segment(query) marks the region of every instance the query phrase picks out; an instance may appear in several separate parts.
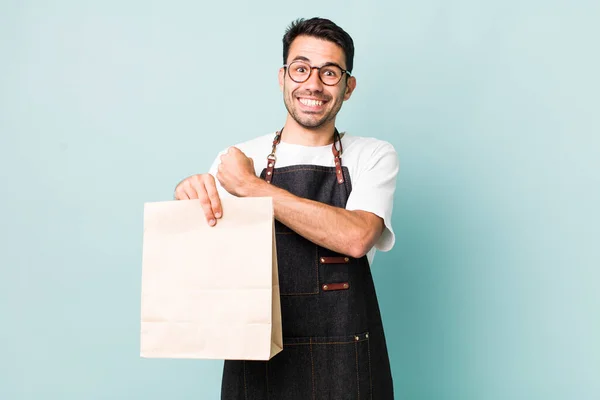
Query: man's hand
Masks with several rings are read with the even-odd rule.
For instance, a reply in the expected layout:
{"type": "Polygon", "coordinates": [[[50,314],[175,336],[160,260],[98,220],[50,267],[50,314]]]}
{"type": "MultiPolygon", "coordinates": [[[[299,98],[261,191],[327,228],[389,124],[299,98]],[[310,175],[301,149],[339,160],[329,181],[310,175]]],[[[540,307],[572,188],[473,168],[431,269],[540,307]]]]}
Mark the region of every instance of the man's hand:
{"type": "MultiPolygon", "coordinates": [[[[218,168],[217,178],[220,182],[222,187],[232,194],[239,197],[247,195],[247,190],[254,181],[259,180],[255,174],[253,160],[247,156],[237,148],[231,147],[226,154],[221,156],[221,163],[218,168]]],[[[175,190],[175,200],[199,199],[206,218],[210,226],[216,225],[217,219],[221,218],[223,213],[220,198],[216,186],[215,178],[210,174],[198,174],[189,177],[179,183],[175,190]]]]}
{"type": "Polygon", "coordinates": [[[216,220],[222,217],[222,209],[219,195],[217,191],[215,180],[213,176],[209,174],[197,174],[187,178],[178,184],[175,190],[175,200],[199,199],[206,218],[210,226],[216,225],[216,220]]]}
{"type": "Polygon", "coordinates": [[[247,157],[244,153],[235,147],[231,147],[227,152],[221,156],[221,162],[216,176],[223,188],[233,195],[240,197],[248,196],[248,188],[260,178],[256,177],[254,165],[252,159],[247,157]]]}

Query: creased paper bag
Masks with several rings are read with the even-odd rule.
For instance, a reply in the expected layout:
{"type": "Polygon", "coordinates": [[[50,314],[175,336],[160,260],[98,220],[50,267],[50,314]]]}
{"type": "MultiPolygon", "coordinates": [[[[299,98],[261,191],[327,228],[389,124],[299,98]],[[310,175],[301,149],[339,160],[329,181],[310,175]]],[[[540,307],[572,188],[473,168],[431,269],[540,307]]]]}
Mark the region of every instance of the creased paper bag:
{"type": "Polygon", "coordinates": [[[144,204],[140,355],[147,358],[176,358],[268,360],[283,349],[273,207],[271,198],[236,198],[222,198],[223,216],[214,228],[208,225],[198,200],[152,202],[144,204]]]}

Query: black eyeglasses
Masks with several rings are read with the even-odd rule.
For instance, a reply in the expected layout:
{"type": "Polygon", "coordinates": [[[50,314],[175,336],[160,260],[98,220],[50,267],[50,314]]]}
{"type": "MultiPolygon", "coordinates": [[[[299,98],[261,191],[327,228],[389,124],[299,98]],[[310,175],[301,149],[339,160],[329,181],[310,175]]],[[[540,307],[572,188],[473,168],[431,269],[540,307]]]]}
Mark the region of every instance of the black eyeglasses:
{"type": "Polygon", "coordinates": [[[297,83],[302,83],[308,81],[313,69],[318,70],[319,77],[323,84],[330,86],[334,86],[338,84],[345,73],[350,77],[350,72],[341,68],[341,67],[336,64],[326,64],[320,67],[315,67],[303,61],[293,61],[292,63],[282,66],[287,69],[288,74],[293,81],[297,83]]]}

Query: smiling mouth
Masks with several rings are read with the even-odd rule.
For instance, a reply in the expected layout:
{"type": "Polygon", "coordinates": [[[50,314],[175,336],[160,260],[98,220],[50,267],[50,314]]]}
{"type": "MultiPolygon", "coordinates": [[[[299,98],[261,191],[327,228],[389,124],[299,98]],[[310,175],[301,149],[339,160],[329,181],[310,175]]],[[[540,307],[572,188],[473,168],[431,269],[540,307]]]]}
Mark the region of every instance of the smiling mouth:
{"type": "Polygon", "coordinates": [[[304,105],[308,107],[320,107],[328,101],[310,99],[302,98],[298,98],[299,102],[304,105]]]}

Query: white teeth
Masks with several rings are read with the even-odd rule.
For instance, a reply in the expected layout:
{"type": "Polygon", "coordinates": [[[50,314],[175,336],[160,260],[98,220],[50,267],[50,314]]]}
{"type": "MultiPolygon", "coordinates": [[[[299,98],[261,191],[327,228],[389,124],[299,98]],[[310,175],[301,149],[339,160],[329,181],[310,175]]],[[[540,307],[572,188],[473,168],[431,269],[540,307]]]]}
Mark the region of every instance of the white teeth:
{"type": "Polygon", "coordinates": [[[306,99],[302,99],[302,98],[298,100],[303,104],[307,106],[320,106],[324,103],[321,101],[306,99]]]}

